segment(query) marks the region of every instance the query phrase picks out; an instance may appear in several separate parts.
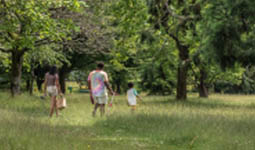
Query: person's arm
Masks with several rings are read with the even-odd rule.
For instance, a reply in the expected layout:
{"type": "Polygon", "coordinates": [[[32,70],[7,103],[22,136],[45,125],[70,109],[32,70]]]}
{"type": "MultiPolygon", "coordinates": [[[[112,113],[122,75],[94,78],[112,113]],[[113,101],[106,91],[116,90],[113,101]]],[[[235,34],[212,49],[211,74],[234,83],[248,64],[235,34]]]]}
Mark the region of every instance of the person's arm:
{"type": "Polygon", "coordinates": [[[92,73],[90,73],[88,77],[88,81],[87,79],[88,83],[88,87],[90,94],[90,99],[92,104],[94,104],[94,100],[92,91],[91,78],[92,73]]]}
{"type": "Polygon", "coordinates": [[[91,80],[88,80],[88,87],[90,94],[91,98],[92,97],[92,93],[91,80]]]}
{"type": "Polygon", "coordinates": [[[90,99],[92,104],[94,104],[94,100],[92,90],[91,84],[91,80],[88,80],[88,87],[90,94],[90,99]]]}
{"type": "Polygon", "coordinates": [[[107,81],[104,82],[104,83],[109,91],[110,91],[111,95],[114,95],[114,93],[111,87],[110,86],[109,82],[107,81]]]}
{"type": "Polygon", "coordinates": [[[134,88],[134,94],[141,102],[142,100],[142,99],[138,94],[138,93],[134,88]]]}
{"type": "Polygon", "coordinates": [[[92,93],[91,81],[91,77],[92,73],[90,73],[87,80],[88,84],[88,88],[90,92],[91,95],[92,93]]]}
{"type": "Polygon", "coordinates": [[[135,96],[141,101],[142,101],[142,99],[139,95],[135,96]]]}
{"type": "Polygon", "coordinates": [[[91,82],[92,81],[88,80],[88,88],[91,92],[91,82]]]}
{"type": "Polygon", "coordinates": [[[128,96],[128,92],[126,95],[127,105],[129,106],[128,96]]]}
{"type": "Polygon", "coordinates": [[[104,78],[104,83],[109,91],[110,91],[111,95],[114,95],[114,93],[111,87],[110,86],[108,76],[106,72],[104,75],[105,80],[104,78]]]}

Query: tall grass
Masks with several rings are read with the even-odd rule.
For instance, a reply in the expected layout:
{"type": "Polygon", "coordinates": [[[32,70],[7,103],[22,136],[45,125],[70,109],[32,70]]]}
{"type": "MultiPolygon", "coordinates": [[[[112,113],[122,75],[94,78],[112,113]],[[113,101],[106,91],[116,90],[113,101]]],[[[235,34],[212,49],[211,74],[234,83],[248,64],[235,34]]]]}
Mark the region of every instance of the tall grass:
{"type": "Polygon", "coordinates": [[[144,102],[139,102],[136,112],[132,113],[126,103],[125,96],[117,96],[112,107],[107,107],[106,116],[100,117],[99,112],[94,119],[91,114],[93,107],[90,103],[88,95],[84,94],[77,94],[67,95],[68,107],[62,111],[60,117],[49,118],[49,98],[45,100],[41,100],[38,96],[29,96],[25,94],[12,99],[8,94],[1,92],[0,95],[0,150],[41,150],[104,150],[112,149],[121,150],[146,149],[157,150],[223,150],[254,150],[255,146],[255,109],[255,96],[229,95],[213,95],[208,99],[200,99],[193,95],[187,102],[176,102],[173,97],[153,96],[144,97],[144,102]]]}

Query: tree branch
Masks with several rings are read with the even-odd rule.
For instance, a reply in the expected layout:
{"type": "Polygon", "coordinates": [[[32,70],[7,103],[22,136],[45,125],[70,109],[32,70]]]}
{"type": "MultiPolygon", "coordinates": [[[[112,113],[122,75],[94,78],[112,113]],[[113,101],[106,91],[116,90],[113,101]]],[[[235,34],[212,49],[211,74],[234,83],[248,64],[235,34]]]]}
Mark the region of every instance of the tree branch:
{"type": "Polygon", "coordinates": [[[0,51],[6,53],[11,53],[11,51],[3,48],[0,48],[0,51]]]}
{"type": "Polygon", "coordinates": [[[64,6],[60,7],[54,8],[49,8],[49,11],[57,11],[61,10],[62,11],[66,10],[66,7],[64,6]]]}
{"type": "Polygon", "coordinates": [[[167,31],[168,35],[176,41],[177,45],[179,45],[179,43],[180,43],[178,38],[174,35],[173,34],[168,32],[168,29],[167,31]]]}
{"type": "Polygon", "coordinates": [[[188,20],[191,20],[195,18],[192,16],[183,16],[176,14],[173,10],[172,12],[171,8],[168,7],[168,1],[165,2],[165,7],[166,7],[168,12],[172,17],[176,18],[181,21],[184,22],[188,20]]]}
{"type": "Polygon", "coordinates": [[[199,77],[197,76],[195,71],[191,65],[190,69],[191,68],[193,75],[195,79],[194,83],[196,87],[199,87],[199,84],[197,82],[199,81],[199,77]]]}
{"type": "Polygon", "coordinates": [[[35,41],[35,47],[37,47],[47,44],[53,43],[55,41],[50,41],[49,38],[43,38],[45,39],[41,39],[37,41],[35,41]]]}

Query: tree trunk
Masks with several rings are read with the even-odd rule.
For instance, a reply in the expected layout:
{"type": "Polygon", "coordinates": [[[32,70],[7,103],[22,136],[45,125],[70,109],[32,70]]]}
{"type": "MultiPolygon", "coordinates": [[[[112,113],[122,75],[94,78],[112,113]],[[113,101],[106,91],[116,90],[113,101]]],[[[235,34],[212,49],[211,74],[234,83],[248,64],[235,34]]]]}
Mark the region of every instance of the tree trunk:
{"type": "Polygon", "coordinates": [[[44,81],[45,80],[38,79],[37,77],[36,81],[37,87],[40,92],[42,91],[42,85],[44,81]]]}
{"type": "Polygon", "coordinates": [[[30,80],[28,78],[26,81],[26,90],[29,91],[30,87],[30,80]]]}
{"type": "Polygon", "coordinates": [[[59,69],[59,80],[60,86],[62,93],[65,93],[66,91],[66,87],[65,80],[67,76],[70,71],[68,70],[70,70],[67,66],[67,64],[65,64],[62,66],[63,67],[59,69]]]}
{"type": "Polygon", "coordinates": [[[33,67],[31,67],[31,74],[30,87],[29,91],[30,95],[33,95],[33,89],[34,85],[33,87],[34,83],[35,76],[33,67]]]}
{"type": "Polygon", "coordinates": [[[59,75],[59,80],[60,86],[62,93],[65,93],[66,91],[66,86],[65,82],[66,74],[65,72],[60,72],[59,75]]]}
{"type": "Polygon", "coordinates": [[[66,91],[66,87],[65,80],[70,72],[71,72],[72,68],[70,66],[69,67],[67,63],[62,64],[64,65],[59,69],[59,82],[61,87],[60,87],[62,92],[65,93],[66,91]]]}
{"type": "Polygon", "coordinates": [[[12,56],[11,73],[11,92],[12,96],[14,96],[18,94],[20,94],[20,87],[22,71],[23,57],[23,53],[22,53],[17,50],[13,50],[12,52],[12,56]]]}
{"type": "Polygon", "coordinates": [[[188,70],[186,66],[182,66],[178,67],[177,87],[177,100],[186,100],[187,96],[187,82],[186,84],[187,78],[187,70],[188,70]]]}
{"type": "Polygon", "coordinates": [[[179,57],[181,60],[181,65],[180,63],[178,68],[177,83],[177,100],[186,100],[187,98],[187,76],[189,59],[189,55],[188,46],[183,45],[182,46],[178,40],[177,41],[177,45],[179,52],[179,57]]]}
{"type": "Polygon", "coordinates": [[[117,83],[117,90],[116,88],[117,93],[121,93],[121,87],[120,83],[117,83]]]}
{"type": "Polygon", "coordinates": [[[205,69],[201,69],[200,72],[200,76],[199,91],[199,96],[201,97],[208,98],[208,90],[206,86],[204,81],[205,81],[207,75],[205,71],[203,70],[205,69]]]}

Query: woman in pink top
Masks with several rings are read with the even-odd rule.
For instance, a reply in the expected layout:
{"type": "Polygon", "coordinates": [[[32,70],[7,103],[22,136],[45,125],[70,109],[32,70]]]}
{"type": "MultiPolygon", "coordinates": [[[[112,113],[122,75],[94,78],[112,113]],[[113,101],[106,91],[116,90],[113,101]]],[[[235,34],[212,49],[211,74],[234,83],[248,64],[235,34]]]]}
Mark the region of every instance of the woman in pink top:
{"type": "Polygon", "coordinates": [[[51,118],[52,116],[55,108],[56,113],[56,116],[58,116],[57,102],[56,98],[59,92],[60,93],[61,93],[59,81],[59,78],[57,72],[57,68],[57,67],[55,66],[51,67],[50,72],[46,73],[45,77],[44,88],[44,93],[46,96],[46,90],[47,92],[51,98],[50,116],[51,118]]]}

